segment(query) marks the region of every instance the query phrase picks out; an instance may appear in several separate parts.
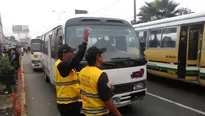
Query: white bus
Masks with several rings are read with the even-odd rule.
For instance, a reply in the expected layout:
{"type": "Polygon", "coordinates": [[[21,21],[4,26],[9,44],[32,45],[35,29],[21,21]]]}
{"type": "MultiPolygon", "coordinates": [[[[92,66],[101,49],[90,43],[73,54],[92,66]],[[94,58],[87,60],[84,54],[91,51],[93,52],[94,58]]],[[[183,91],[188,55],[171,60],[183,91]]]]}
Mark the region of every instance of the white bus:
{"type": "Polygon", "coordinates": [[[29,44],[31,49],[30,56],[31,60],[31,64],[34,71],[37,69],[43,69],[43,66],[40,61],[41,53],[41,39],[32,39],[29,44]]]}
{"type": "MultiPolygon", "coordinates": [[[[42,57],[41,61],[44,67],[45,74],[45,78],[47,82],[51,82],[55,86],[54,75],[54,65],[57,58],[56,52],[60,45],[65,43],[69,45],[74,48],[77,48],[79,44],[83,43],[83,29],[88,28],[90,32],[88,46],[88,48],[94,45],[100,48],[104,47],[108,49],[104,54],[104,63],[102,67],[104,71],[108,74],[109,78],[113,83],[115,88],[114,91],[115,95],[113,98],[115,101],[117,107],[125,106],[139,100],[143,99],[146,94],[147,89],[146,86],[147,73],[146,64],[147,63],[143,56],[139,41],[136,36],[134,29],[131,24],[124,20],[112,18],[88,17],[74,17],[76,18],[71,18],[65,22],[65,24],[56,27],[46,33],[42,35],[42,40],[46,45],[42,45],[43,49],[42,57]]],[[[77,70],[78,72],[87,64],[84,58],[77,70]]]]}

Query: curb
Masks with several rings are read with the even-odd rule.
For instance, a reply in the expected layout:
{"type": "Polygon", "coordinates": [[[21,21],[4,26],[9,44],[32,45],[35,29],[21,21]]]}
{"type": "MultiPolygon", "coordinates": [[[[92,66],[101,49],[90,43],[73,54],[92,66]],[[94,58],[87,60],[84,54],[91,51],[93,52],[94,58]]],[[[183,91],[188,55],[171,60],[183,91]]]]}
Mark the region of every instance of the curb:
{"type": "Polygon", "coordinates": [[[22,69],[21,67],[22,73],[21,71],[22,85],[22,104],[21,108],[22,106],[22,111],[21,112],[22,116],[27,116],[27,111],[26,98],[26,94],[25,90],[26,92],[25,88],[26,89],[24,75],[23,61],[23,56],[21,56],[21,65],[22,69]]]}

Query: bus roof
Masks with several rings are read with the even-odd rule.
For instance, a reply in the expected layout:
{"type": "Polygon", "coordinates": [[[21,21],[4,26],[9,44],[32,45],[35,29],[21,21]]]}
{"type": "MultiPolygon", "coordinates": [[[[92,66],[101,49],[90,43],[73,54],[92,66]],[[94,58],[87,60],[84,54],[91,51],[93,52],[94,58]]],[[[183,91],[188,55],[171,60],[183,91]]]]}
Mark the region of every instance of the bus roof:
{"type": "Polygon", "coordinates": [[[32,39],[31,38],[30,43],[35,42],[40,42],[42,40],[40,39],[32,39]]]}
{"type": "Polygon", "coordinates": [[[121,26],[125,26],[132,27],[132,25],[127,21],[122,19],[116,18],[99,17],[95,16],[96,17],[92,17],[87,15],[83,15],[81,16],[70,18],[70,19],[66,21],[66,26],[79,25],[97,25],[95,24],[100,25],[108,25],[121,26]]]}
{"type": "Polygon", "coordinates": [[[157,28],[162,27],[174,26],[186,24],[201,22],[204,22],[205,20],[205,12],[201,13],[195,13],[179,16],[174,17],[170,18],[163,19],[154,21],[146,22],[147,23],[142,23],[134,25],[133,26],[137,32],[137,30],[144,30],[157,28]]]}

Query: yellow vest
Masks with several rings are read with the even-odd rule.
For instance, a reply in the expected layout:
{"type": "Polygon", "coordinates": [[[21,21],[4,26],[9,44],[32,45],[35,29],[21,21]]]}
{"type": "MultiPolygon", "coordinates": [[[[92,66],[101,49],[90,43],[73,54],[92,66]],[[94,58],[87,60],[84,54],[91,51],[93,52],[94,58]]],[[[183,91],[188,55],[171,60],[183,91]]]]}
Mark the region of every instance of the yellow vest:
{"type": "Polygon", "coordinates": [[[67,104],[75,102],[77,102],[80,97],[80,86],[77,80],[77,74],[75,70],[72,70],[69,75],[70,76],[65,77],[62,77],[59,72],[57,68],[58,64],[62,61],[59,59],[58,59],[55,64],[55,81],[56,87],[57,99],[57,103],[60,104],[67,104]]]}
{"type": "Polygon", "coordinates": [[[88,116],[99,116],[104,115],[109,113],[109,110],[105,108],[104,102],[99,98],[98,89],[97,90],[98,80],[100,76],[103,72],[103,71],[98,68],[94,66],[87,66],[80,71],[79,75],[80,87],[81,91],[82,107],[85,115],[88,116]]]}

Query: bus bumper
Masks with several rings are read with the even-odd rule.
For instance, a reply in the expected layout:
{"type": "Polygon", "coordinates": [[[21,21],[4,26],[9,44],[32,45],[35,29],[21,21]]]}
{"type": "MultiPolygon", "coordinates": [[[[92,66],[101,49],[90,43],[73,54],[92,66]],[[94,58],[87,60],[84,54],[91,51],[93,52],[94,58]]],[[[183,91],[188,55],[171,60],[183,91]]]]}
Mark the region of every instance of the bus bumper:
{"type": "Polygon", "coordinates": [[[134,91],[120,94],[116,94],[113,98],[114,104],[115,102],[116,107],[121,107],[135,103],[136,101],[143,100],[144,96],[145,97],[147,90],[147,88],[145,88],[143,89],[134,91]]]}
{"type": "Polygon", "coordinates": [[[43,66],[40,61],[34,61],[36,62],[32,62],[32,68],[35,69],[43,69],[43,66]]]}

